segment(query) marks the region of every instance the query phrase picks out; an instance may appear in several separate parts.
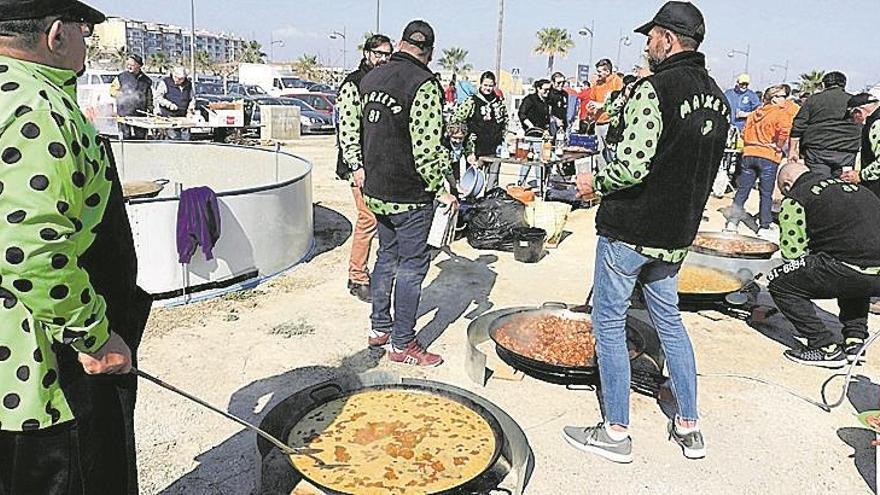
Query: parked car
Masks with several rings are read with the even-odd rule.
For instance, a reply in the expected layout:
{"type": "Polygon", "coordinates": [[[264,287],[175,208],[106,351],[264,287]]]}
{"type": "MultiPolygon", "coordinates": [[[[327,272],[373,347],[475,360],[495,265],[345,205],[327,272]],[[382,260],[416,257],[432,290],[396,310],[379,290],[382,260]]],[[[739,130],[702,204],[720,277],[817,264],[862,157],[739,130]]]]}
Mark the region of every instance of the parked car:
{"type": "Polygon", "coordinates": [[[237,95],[254,98],[261,97],[268,97],[269,95],[260,85],[248,84],[232,83],[227,86],[227,94],[237,95]]]}
{"type": "Polygon", "coordinates": [[[337,88],[323,83],[310,83],[307,88],[310,93],[320,93],[329,94],[335,96],[337,95],[337,88]]]}
{"type": "Polygon", "coordinates": [[[316,93],[312,94],[302,94],[292,97],[303,101],[318,111],[326,115],[332,116],[333,115],[336,102],[336,97],[335,95],[320,93],[316,93]]]}
{"type": "Polygon", "coordinates": [[[292,98],[278,97],[261,97],[253,99],[255,106],[251,120],[251,125],[256,126],[260,125],[261,119],[260,105],[293,105],[300,107],[300,112],[301,134],[322,134],[335,132],[335,127],[331,117],[316,110],[303,101],[292,98]]]}

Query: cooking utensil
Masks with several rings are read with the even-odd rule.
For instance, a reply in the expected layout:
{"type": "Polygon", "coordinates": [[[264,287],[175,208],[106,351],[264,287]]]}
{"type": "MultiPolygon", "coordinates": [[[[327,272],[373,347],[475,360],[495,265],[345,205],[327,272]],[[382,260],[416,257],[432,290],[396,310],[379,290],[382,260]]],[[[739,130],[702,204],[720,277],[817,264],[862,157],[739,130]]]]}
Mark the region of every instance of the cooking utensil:
{"type": "MultiPolygon", "coordinates": [[[[496,345],[496,351],[500,358],[515,368],[525,371],[534,371],[562,376],[579,376],[584,379],[595,376],[598,367],[595,355],[589,362],[579,366],[570,366],[542,361],[520,354],[506,347],[499,342],[497,334],[500,327],[510,324],[516,326],[521,321],[538,317],[554,316],[559,318],[586,321],[591,321],[590,314],[572,311],[566,304],[557,302],[546,302],[541,307],[523,310],[500,317],[491,323],[489,327],[489,335],[496,345]]],[[[644,340],[641,334],[642,330],[636,328],[644,324],[633,318],[627,317],[627,345],[630,352],[630,358],[634,359],[640,355],[644,348],[644,340]]]]}
{"type": "Polygon", "coordinates": [[[690,248],[691,251],[709,255],[733,258],[748,259],[769,259],[779,249],[776,244],[759,238],[742,235],[730,232],[699,232],[694,242],[690,248]],[[698,245],[700,239],[711,241],[716,241],[722,244],[731,244],[731,249],[715,249],[698,245]],[[749,252],[736,251],[732,249],[736,243],[749,245],[749,252]]]}
{"type": "MultiPolygon", "coordinates": [[[[289,426],[284,430],[288,433],[295,430],[299,423],[317,409],[321,408],[327,403],[369,391],[396,390],[412,391],[413,393],[432,394],[457,402],[477,413],[489,425],[494,437],[494,451],[486,468],[469,480],[465,480],[459,485],[438,493],[438,495],[470,493],[469,488],[480,483],[481,478],[492,469],[500,457],[505,441],[503,430],[497,418],[488,411],[484,406],[473,400],[448,389],[432,387],[427,384],[405,383],[382,384],[365,386],[361,385],[344,390],[339,384],[331,383],[312,389],[308,394],[308,398],[312,402],[292,412],[288,420],[289,426]]],[[[320,483],[298,469],[292,458],[288,458],[289,463],[297,473],[310,483],[320,490],[328,490],[334,493],[341,493],[320,483]]]]}
{"type": "Polygon", "coordinates": [[[193,395],[163,381],[141,370],[132,367],[132,373],[139,377],[147,380],[163,388],[186,398],[237,423],[254,432],[271,443],[286,455],[303,455],[315,460],[319,467],[324,468],[337,467],[341,465],[330,465],[314,455],[323,451],[319,449],[293,448],[257,427],[246,421],[218,408],[203,400],[193,395]]]}
{"type": "Polygon", "coordinates": [[[126,199],[152,198],[158,195],[170,181],[167,179],[158,179],[153,181],[130,181],[122,184],[123,196],[126,199]]]}

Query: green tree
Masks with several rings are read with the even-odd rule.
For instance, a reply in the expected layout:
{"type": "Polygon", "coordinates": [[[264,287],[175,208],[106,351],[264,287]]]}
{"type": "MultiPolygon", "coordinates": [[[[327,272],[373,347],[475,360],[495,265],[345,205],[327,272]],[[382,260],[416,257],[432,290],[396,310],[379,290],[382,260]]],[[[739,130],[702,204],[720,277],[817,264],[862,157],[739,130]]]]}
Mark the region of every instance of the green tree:
{"type": "Polygon", "coordinates": [[[800,75],[800,80],[798,83],[798,91],[802,94],[812,94],[821,89],[822,80],[825,75],[825,72],[820,70],[815,70],[800,75]]]}
{"type": "Polygon", "coordinates": [[[165,52],[159,51],[148,56],[145,62],[145,64],[150,72],[163,73],[168,72],[173,64],[169,56],[165,52]]]}
{"type": "Polygon", "coordinates": [[[469,63],[464,63],[469,53],[467,50],[459,47],[452,47],[447,49],[442,50],[443,54],[439,61],[441,68],[457,75],[471,71],[474,67],[469,63]]]}
{"type": "Polygon", "coordinates": [[[365,48],[366,42],[374,33],[370,32],[365,32],[362,36],[361,40],[357,46],[357,51],[361,53],[363,52],[365,48]]]}
{"type": "Polygon", "coordinates": [[[569,32],[562,28],[551,27],[542,29],[537,32],[538,44],[534,49],[534,53],[548,56],[548,74],[553,73],[555,58],[558,56],[563,57],[567,56],[569,50],[574,47],[574,43],[569,32]]]}
{"type": "Polygon", "coordinates": [[[242,63],[266,63],[267,54],[262,51],[262,47],[260,43],[256,41],[250,41],[245,43],[241,52],[237,57],[237,62],[242,63]]]}
{"type": "Polygon", "coordinates": [[[109,53],[110,57],[110,63],[114,67],[124,67],[127,60],[130,54],[125,47],[119,47],[109,53]]]}
{"type": "Polygon", "coordinates": [[[320,66],[317,55],[310,55],[304,54],[292,64],[293,69],[300,78],[307,80],[314,80],[320,76],[320,66]]]}
{"type": "Polygon", "coordinates": [[[214,60],[207,51],[197,51],[195,58],[195,68],[197,72],[205,73],[209,72],[216,75],[218,73],[218,69],[214,60]]]}

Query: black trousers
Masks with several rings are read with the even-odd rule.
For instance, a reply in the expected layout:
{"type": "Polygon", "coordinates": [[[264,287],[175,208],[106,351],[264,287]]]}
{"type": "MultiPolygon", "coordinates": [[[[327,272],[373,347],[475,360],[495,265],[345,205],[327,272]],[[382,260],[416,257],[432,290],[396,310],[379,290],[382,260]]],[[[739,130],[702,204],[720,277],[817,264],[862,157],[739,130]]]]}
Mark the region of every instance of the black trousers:
{"type": "Polygon", "coordinates": [[[28,495],[32,494],[49,495],[80,495],[84,494],[80,473],[78,436],[75,422],[71,421],[42,430],[22,432],[0,431],[0,495],[28,495]]]}
{"type": "Polygon", "coordinates": [[[855,167],[856,152],[838,151],[808,147],[801,150],[805,165],[812,171],[830,177],[839,177],[842,167],[855,167]]]}
{"type": "Polygon", "coordinates": [[[808,347],[813,348],[824,347],[835,342],[834,336],[817,315],[817,309],[812,299],[837,299],[840,310],[839,320],[843,326],[843,338],[855,338],[866,339],[868,335],[867,322],[870,298],[880,296],[880,275],[869,275],[861,273],[824,254],[820,253],[789,262],[773,270],[770,275],[769,291],[778,308],[794,326],[796,330],[808,339],[808,347]]]}

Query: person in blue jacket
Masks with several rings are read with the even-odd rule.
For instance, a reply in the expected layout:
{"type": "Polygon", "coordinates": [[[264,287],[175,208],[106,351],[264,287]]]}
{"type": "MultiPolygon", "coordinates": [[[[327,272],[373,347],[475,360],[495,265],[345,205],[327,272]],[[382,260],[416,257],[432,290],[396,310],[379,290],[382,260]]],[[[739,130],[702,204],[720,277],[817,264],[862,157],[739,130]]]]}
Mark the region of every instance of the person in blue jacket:
{"type": "Polygon", "coordinates": [[[740,133],[743,131],[748,115],[755,110],[761,105],[761,101],[755,91],[749,89],[750,75],[743,73],[738,76],[734,87],[724,92],[731,109],[730,117],[730,121],[732,125],[736,126],[740,133]]]}

